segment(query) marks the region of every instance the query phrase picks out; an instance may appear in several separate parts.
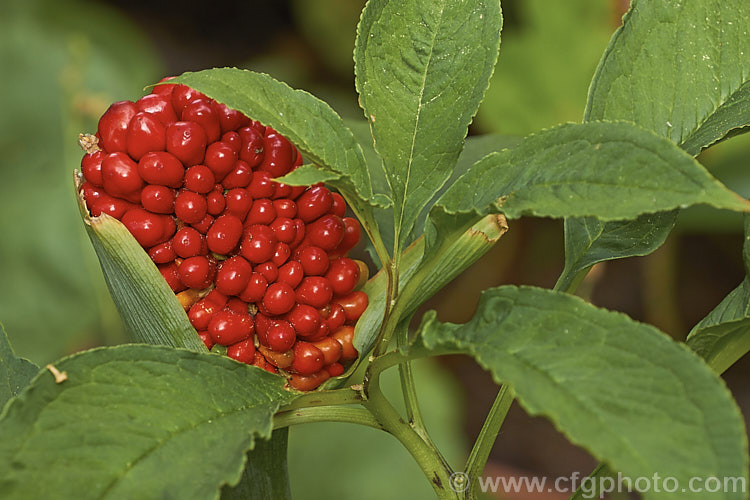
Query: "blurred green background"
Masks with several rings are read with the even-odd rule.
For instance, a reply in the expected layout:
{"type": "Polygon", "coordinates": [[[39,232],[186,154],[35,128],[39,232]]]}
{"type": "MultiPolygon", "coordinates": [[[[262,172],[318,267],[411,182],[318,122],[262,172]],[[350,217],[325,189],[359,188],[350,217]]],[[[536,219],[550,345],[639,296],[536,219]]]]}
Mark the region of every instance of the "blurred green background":
{"type": "MultiPolygon", "coordinates": [[[[147,1],[3,0],[0,4],[0,204],[0,318],[18,353],[41,365],[78,350],[126,340],[76,209],[71,173],[80,163],[77,133],[95,131],[97,119],[112,101],[139,98],[144,87],[167,75],[216,66],[236,66],[265,72],[327,100],[344,118],[361,119],[353,84],[352,46],[363,0],[323,0],[172,2],[147,1]]],[[[591,75],[628,2],[620,0],[504,0],[503,46],[491,87],[470,132],[523,135],[564,121],[580,121],[591,75]]],[[[742,279],[740,216],[707,209],[693,209],[682,213],[676,230],[663,247],[649,257],[609,263],[596,269],[582,289],[594,303],[624,312],[680,338],[742,279]]],[[[292,430],[289,464],[297,498],[431,498],[431,489],[396,441],[372,430],[343,425],[318,424],[292,430]]],[[[471,316],[481,289],[504,283],[552,286],[563,265],[562,223],[550,220],[516,220],[500,244],[428,304],[445,320],[463,322],[471,316]]],[[[419,364],[419,390],[431,426],[450,459],[456,466],[465,456],[497,389],[486,374],[467,359],[457,357],[419,364]]],[[[535,473],[553,475],[590,470],[594,460],[567,443],[545,420],[531,419],[514,407],[488,465],[494,473],[535,473]]],[[[744,135],[704,153],[702,161],[719,178],[744,196],[750,196],[750,138],[744,135]]],[[[750,399],[741,382],[750,368],[746,360],[729,371],[725,377],[745,410],[750,399]]]]}

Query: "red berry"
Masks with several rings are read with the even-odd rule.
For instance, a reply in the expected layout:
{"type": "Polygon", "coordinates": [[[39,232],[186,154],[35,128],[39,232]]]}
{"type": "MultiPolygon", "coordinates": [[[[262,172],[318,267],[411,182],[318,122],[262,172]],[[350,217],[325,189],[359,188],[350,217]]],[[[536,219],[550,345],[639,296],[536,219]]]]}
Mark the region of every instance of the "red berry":
{"type": "Polygon", "coordinates": [[[212,143],[219,140],[221,133],[221,128],[218,115],[211,103],[208,99],[195,99],[186,105],[181,114],[182,121],[191,121],[199,124],[205,131],[208,143],[212,143]]]}
{"type": "Polygon", "coordinates": [[[346,317],[348,323],[356,322],[366,309],[368,305],[368,298],[367,294],[361,291],[354,291],[348,295],[334,299],[336,303],[340,304],[344,309],[346,317]]]}
{"type": "Polygon", "coordinates": [[[93,185],[99,187],[103,186],[102,173],[101,169],[103,160],[106,155],[103,151],[96,151],[96,152],[84,155],[84,156],[81,162],[81,170],[85,179],[93,185]]]}
{"type": "Polygon", "coordinates": [[[354,328],[351,326],[344,326],[335,331],[331,336],[331,337],[335,339],[341,344],[342,348],[341,361],[350,361],[356,359],[359,354],[353,344],[354,334],[354,328]]]}
{"type": "Polygon", "coordinates": [[[162,83],[173,79],[173,76],[169,76],[161,79],[158,84],[154,88],[153,93],[164,96],[171,100],[172,95],[174,88],[178,85],[174,84],[168,84],[162,83]]]}
{"type": "MultiPolygon", "coordinates": [[[[211,350],[214,345],[213,339],[212,339],[207,331],[198,331],[198,334],[200,338],[208,350],[211,350]]],[[[327,367],[328,371],[330,372],[330,367],[327,367]]]]}
{"type": "Polygon", "coordinates": [[[205,165],[195,165],[186,170],[184,180],[184,187],[189,190],[197,193],[204,194],[211,192],[213,190],[215,183],[215,177],[213,172],[205,165]]]}
{"type": "Polygon", "coordinates": [[[315,333],[318,329],[321,321],[321,317],[317,310],[309,305],[301,304],[296,304],[287,315],[286,318],[291,324],[299,336],[309,336],[315,333]]]}
{"type": "Polygon", "coordinates": [[[292,192],[293,187],[286,184],[281,183],[277,183],[275,193],[273,197],[274,200],[279,199],[288,199],[292,192]]]}
{"type": "Polygon", "coordinates": [[[343,218],[346,213],[346,204],[344,198],[338,193],[332,193],[333,200],[333,204],[331,209],[331,213],[339,217],[343,218]]]}
{"type": "Polygon", "coordinates": [[[279,217],[283,217],[291,219],[295,218],[297,214],[297,207],[295,202],[287,198],[282,199],[276,199],[273,201],[276,212],[279,217]]]}
{"type": "Polygon", "coordinates": [[[330,376],[331,377],[337,377],[343,374],[345,370],[343,365],[340,363],[336,362],[325,367],[326,370],[330,376]]]}
{"type": "Polygon", "coordinates": [[[341,243],[344,233],[344,225],[342,221],[338,216],[332,214],[328,214],[321,217],[308,225],[307,231],[307,235],[311,243],[327,251],[333,250],[341,243]]]}
{"type": "Polygon", "coordinates": [[[185,170],[179,159],[170,153],[161,151],[157,152],[149,152],[142,157],[138,163],[138,172],[141,177],[146,183],[167,186],[173,188],[179,188],[182,184],[185,170]]]}
{"type": "Polygon", "coordinates": [[[344,325],[347,319],[345,311],[342,305],[337,303],[331,303],[330,306],[330,310],[326,319],[329,329],[332,332],[337,330],[344,325]]]}
{"type": "Polygon", "coordinates": [[[279,241],[288,244],[295,240],[297,231],[295,222],[290,218],[278,216],[270,224],[271,229],[273,229],[275,235],[279,241]]]}
{"type": "Polygon", "coordinates": [[[206,215],[202,220],[197,223],[190,224],[194,228],[202,234],[206,234],[214,222],[214,218],[210,215],[206,215]]]}
{"type": "Polygon", "coordinates": [[[206,330],[212,317],[223,308],[223,305],[219,305],[205,298],[203,298],[194,304],[188,311],[188,317],[193,327],[197,330],[206,330]]]}
{"type": "Polygon", "coordinates": [[[272,181],[270,176],[267,172],[255,171],[251,183],[247,188],[250,194],[254,199],[263,198],[273,198],[276,188],[276,183],[272,181]]]}
{"type": "Polygon", "coordinates": [[[262,162],[264,154],[264,147],[263,136],[259,131],[252,127],[244,127],[238,131],[241,143],[239,151],[239,158],[248,163],[251,168],[255,168],[262,162]]]}
{"type": "Polygon", "coordinates": [[[291,171],[296,155],[294,148],[288,140],[273,129],[268,129],[263,141],[264,147],[264,155],[263,160],[257,170],[268,172],[272,178],[280,177],[291,171]]]}
{"type": "Polygon", "coordinates": [[[232,170],[226,175],[222,181],[223,186],[228,189],[237,188],[246,188],[250,183],[253,176],[253,172],[247,163],[241,160],[236,161],[232,170]]]}
{"type": "Polygon", "coordinates": [[[245,288],[238,297],[243,300],[250,303],[260,302],[265,294],[268,284],[266,278],[261,273],[253,272],[245,288]]]}
{"type": "Polygon", "coordinates": [[[317,388],[331,376],[328,371],[324,369],[316,373],[309,375],[292,374],[289,379],[288,382],[291,387],[300,391],[311,391],[317,388]]]}
{"type": "Polygon", "coordinates": [[[188,104],[194,100],[199,99],[206,98],[206,96],[198,91],[182,84],[177,84],[172,92],[172,104],[176,113],[179,115],[188,104]]]}
{"type": "Polygon", "coordinates": [[[135,103],[139,110],[150,114],[154,116],[165,126],[177,121],[178,119],[171,103],[171,96],[161,95],[157,93],[152,93],[141,98],[135,103]]]}
{"type": "Polygon", "coordinates": [[[209,286],[214,279],[216,266],[215,261],[204,256],[194,256],[186,259],[179,265],[179,275],[180,279],[185,286],[189,288],[203,289],[209,286]]]}
{"type": "Polygon", "coordinates": [[[100,216],[103,212],[119,220],[122,219],[123,215],[129,210],[137,206],[119,198],[112,197],[105,193],[102,193],[89,208],[91,215],[95,217],[100,216]]]}
{"type": "Polygon", "coordinates": [[[206,133],[200,125],[194,122],[184,121],[179,121],[168,126],[166,130],[166,150],[175,156],[186,166],[190,166],[198,164],[203,161],[206,149],[207,141],[206,133]]]}
{"type": "Polygon", "coordinates": [[[205,155],[205,163],[214,173],[217,180],[221,180],[234,169],[238,158],[237,153],[227,144],[223,142],[213,142],[207,147],[205,155]]]}
{"type": "Polygon", "coordinates": [[[173,249],[171,241],[166,241],[168,242],[161,243],[155,246],[151,247],[148,251],[149,256],[154,263],[159,264],[165,264],[171,262],[177,258],[177,255],[173,249]]]}
{"type": "Polygon", "coordinates": [[[241,145],[241,140],[240,135],[234,131],[230,131],[225,133],[222,137],[221,142],[226,144],[239,156],[241,145]]]}
{"type": "Polygon", "coordinates": [[[139,175],[137,164],[126,154],[122,152],[118,152],[107,155],[102,162],[102,176],[103,186],[105,190],[109,195],[125,199],[134,203],[140,202],[140,191],[143,186],[143,181],[139,175]]]}
{"type": "Polygon", "coordinates": [[[355,246],[359,242],[361,235],[361,227],[359,223],[355,218],[345,217],[341,220],[344,224],[344,233],[341,241],[332,253],[339,255],[343,255],[355,246]]]}
{"type": "Polygon", "coordinates": [[[225,310],[215,313],[208,324],[208,331],[213,340],[218,344],[228,346],[249,338],[252,334],[254,330],[253,318],[248,314],[239,314],[225,310]]]}
{"type": "Polygon", "coordinates": [[[195,224],[201,222],[207,214],[207,203],[205,197],[191,191],[183,190],[176,196],[174,211],[177,218],[187,224],[195,224]]]}
{"type": "Polygon", "coordinates": [[[285,283],[294,288],[298,286],[304,277],[304,271],[302,265],[296,261],[290,261],[279,268],[278,276],[276,281],[285,283]]]}
{"type": "Polygon", "coordinates": [[[228,295],[239,295],[244,291],[250,279],[252,272],[252,265],[240,256],[234,256],[224,261],[219,265],[216,276],[216,289],[223,294],[228,295]]]}
{"type": "Polygon", "coordinates": [[[252,263],[261,263],[269,260],[273,255],[277,240],[272,230],[268,226],[254,225],[248,228],[242,241],[240,251],[243,257],[252,263]]]}
{"type": "Polygon", "coordinates": [[[173,262],[157,266],[160,272],[174,293],[178,293],[182,291],[186,288],[180,279],[177,265],[173,262]]]}
{"type": "Polygon", "coordinates": [[[213,190],[206,195],[207,201],[207,212],[211,215],[215,216],[220,214],[224,211],[226,203],[222,192],[213,190]]]}
{"type": "Polygon", "coordinates": [[[358,264],[351,259],[344,257],[333,260],[325,276],[330,283],[334,294],[338,296],[346,295],[353,291],[358,283],[360,276],[360,269],[358,264]]]}
{"type": "Polygon", "coordinates": [[[227,350],[227,356],[240,362],[248,364],[252,364],[255,357],[256,351],[253,339],[249,338],[247,339],[236,343],[229,346],[227,350]]]}
{"type": "Polygon", "coordinates": [[[227,255],[232,252],[239,242],[243,233],[243,225],[239,218],[232,215],[222,215],[216,219],[207,233],[207,244],[210,251],[220,255],[227,255]]]}
{"type": "Polygon", "coordinates": [[[112,104],[99,120],[97,136],[99,137],[99,145],[108,153],[123,152],[127,151],[127,134],[128,126],[132,118],[138,111],[136,104],[130,101],[122,101],[112,104]]]}
{"type": "Polygon", "coordinates": [[[225,308],[233,312],[241,314],[247,314],[249,311],[248,303],[236,297],[233,297],[228,300],[225,308]]]}
{"type": "Polygon", "coordinates": [[[302,249],[297,253],[296,260],[300,262],[307,276],[322,275],[329,269],[329,258],[324,250],[316,246],[310,246],[302,249]]]}
{"type": "Polygon", "coordinates": [[[250,121],[243,114],[238,111],[228,108],[225,104],[216,102],[211,102],[219,119],[222,133],[228,133],[231,131],[235,131],[250,121]]]}
{"type": "Polygon", "coordinates": [[[320,349],[309,343],[304,341],[297,341],[294,346],[293,350],[294,354],[294,359],[291,366],[292,370],[301,375],[311,375],[321,370],[324,365],[324,357],[320,349]]]}
{"type": "Polygon", "coordinates": [[[269,225],[276,219],[276,212],[272,201],[268,199],[256,199],[247,215],[245,222],[246,225],[258,224],[269,225]]]}
{"type": "Polygon", "coordinates": [[[171,214],[174,209],[175,194],[173,190],[165,186],[155,185],[146,185],[141,192],[141,203],[144,208],[152,212],[162,214],[171,214]]]}
{"type": "Polygon", "coordinates": [[[280,352],[285,352],[292,348],[296,340],[296,335],[295,330],[288,321],[280,320],[273,320],[268,326],[266,332],[266,343],[273,351],[280,352]]]}
{"type": "Polygon", "coordinates": [[[290,256],[291,251],[288,245],[282,242],[276,244],[274,249],[274,253],[272,257],[272,261],[276,266],[280,266],[287,262],[290,256]]]}
{"type": "Polygon", "coordinates": [[[203,237],[196,229],[189,227],[183,227],[175,233],[172,242],[172,246],[175,252],[179,257],[186,258],[195,256],[200,254],[203,243],[203,237]]]}
{"type": "Polygon", "coordinates": [[[233,215],[242,220],[244,220],[252,205],[253,200],[247,190],[239,188],[235,188],[228,191],[225,196],[225,201],[226,205],[225,212],[227,214],[233,215]]]}
{"type": "Polygon", "coordinates": [[[325,365],[330,365],[337,362],[341,358],[342,352],[342,344],[335,339],[327,336],[326,338],[315,342],[312,344],[316,347],[323,353],[325,365]]]}
{"type": "Polygon", "coordinates": [[[309,276],[304,278],[295,291],[297,302],[313,306],[315,308],[323,307],[331,301],[332,295],[332,290],[329,282],[325,278],[318,276],[309,276]]]}
{"type": "Polygon", "coordinates": [[[167,216],[155,214],[141,208],[134,208],[127,211],[122,218],[122,222],[129,231],[135,238],[142,247],[150,247],[160,243],[171,237],[171,234],[165,238],[164,236],[167,229],[166,219],[170,218],[167,216]]]}
{"type": "Polygon", "coordinates": [[[103,188],[95,186],[91,183],[87,181],[83,183],[80,190],[88,207],[91,207],[97,200],[101,199],[102,196],[106,196],[106,193],[103,188]]]}
{"type": "Polygon", "coordinates": [[[144,112],[139,112],[133,116],[129,124],[127,134],[127,151],[130,156],[137,161],[148,152],[157,151],[164,151],[166,142],[166,126],[154,116],[144,112]]]}
{"type": "Polygon", "coordinates": [[[262,302],[268,312],[274,315],[281,315],[291,310],[295,303],[295,292],[289,285],[282,283],[272,283],[268,288],[262,300],[262,302]]]}
{"type": "Polygon", "coordinates": [[[268,261],[257,265],[255,268],[255,271],[263,275],[266,279],[269,284],[276,282],[279,274],[277,266],[272,262],[268,261]]]}
{"type": "Polygon", "coordinates": [[[333,203],[333,198],[330,191],[326,188],[322,186],[315,186],[306,191],[296,200],[298,216],[305,223],[311,222],[319,218],[331,210],[333,203]]]}

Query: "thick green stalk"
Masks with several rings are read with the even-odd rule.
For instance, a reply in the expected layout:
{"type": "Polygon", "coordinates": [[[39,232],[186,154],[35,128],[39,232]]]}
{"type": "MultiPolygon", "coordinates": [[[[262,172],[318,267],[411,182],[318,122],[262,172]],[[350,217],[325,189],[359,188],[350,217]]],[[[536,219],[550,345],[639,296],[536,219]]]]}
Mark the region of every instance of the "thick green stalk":
{"type": "Polygon", "coordinates": [[[382,430],[384,429],[368,410],[362,408],[335,406],[321,406],[302,408],[277,413],[274,417],[273,421],[274,429],[277,429],[300,424],[322,422],[339,422],[352,423],[371,427],[382,430]]]}

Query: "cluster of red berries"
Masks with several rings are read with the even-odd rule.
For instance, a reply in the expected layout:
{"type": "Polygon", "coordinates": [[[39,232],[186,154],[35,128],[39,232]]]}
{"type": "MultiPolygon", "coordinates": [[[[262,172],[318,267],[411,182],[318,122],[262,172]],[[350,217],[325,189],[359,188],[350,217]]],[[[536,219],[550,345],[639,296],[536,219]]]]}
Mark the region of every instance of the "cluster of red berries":
{"type": "Polygon", "coordinates": [[[272,181],[302,164],[302,158],[294,145],[270,127],[266,127],[184,85],[163,84],[136,102],[124,101],[112,104],[101,118],[95,138],[88,135],[88,150],[82,161],[82,193],[92,217],[106,213],[120,220],[154,261],[188,313],[188,317],[207,347],[237,360],[288,376],[290,385],[301,390],[312,390],[330,377],[341,375],[358,353],[352,344],[354,325],[367,306],[367,294],[357,290],[367,278],[367,266],[345,255],[360,240],[361,228],[355,218],[346,217],[345,199],[321,185],[294,187],[272,181]]]}

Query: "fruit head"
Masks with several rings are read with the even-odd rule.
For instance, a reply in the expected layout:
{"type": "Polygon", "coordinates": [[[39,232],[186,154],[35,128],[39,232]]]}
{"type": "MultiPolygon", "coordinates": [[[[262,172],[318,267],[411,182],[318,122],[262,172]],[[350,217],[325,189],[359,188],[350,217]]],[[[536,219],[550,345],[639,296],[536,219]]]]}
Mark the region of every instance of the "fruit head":
{"type": "Polygon", "coordinates": [[[353,327],[367,305],[367,295],[358,290],[363,263],[349,259],[345,254],[360,241],[361,229],[357,220],[346,216],[345,199],[322,185],[294,187],[272,181],[302,165],[302,157],[293,144],[282,135],[184,85],[164,83],[134,103],[129,101],[113,103],[100,119],[96,136],[88,136],[81,171],[85,180],[80,191],[92,216],[107,214],[120,220],[147,252],[187,312],[190,321],[209,350],[218,345],[233,359],[287,376],[291,387],[310,391],[332,376],[339,376],[358,355],[353,345],[353,327]]]}

